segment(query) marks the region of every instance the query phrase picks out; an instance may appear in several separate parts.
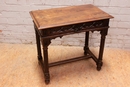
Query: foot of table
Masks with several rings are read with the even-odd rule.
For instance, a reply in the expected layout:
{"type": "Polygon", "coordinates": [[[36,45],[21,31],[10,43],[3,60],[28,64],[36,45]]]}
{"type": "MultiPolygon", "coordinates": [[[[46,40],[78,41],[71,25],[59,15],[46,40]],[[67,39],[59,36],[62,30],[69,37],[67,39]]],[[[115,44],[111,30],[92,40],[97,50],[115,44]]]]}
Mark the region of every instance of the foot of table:
{"type": "Polygon", "coordinates": [[[99,62],[98,60],[97,66],[97,70],[100,71],[103,64],[103,62],[101,61],[99,62]]]}
{"type": "Polygon", "coordinates": [[[45,83],[48,84],[50,83],[50,77],[49,73],[44,73],[45,79],[45,83]]]}

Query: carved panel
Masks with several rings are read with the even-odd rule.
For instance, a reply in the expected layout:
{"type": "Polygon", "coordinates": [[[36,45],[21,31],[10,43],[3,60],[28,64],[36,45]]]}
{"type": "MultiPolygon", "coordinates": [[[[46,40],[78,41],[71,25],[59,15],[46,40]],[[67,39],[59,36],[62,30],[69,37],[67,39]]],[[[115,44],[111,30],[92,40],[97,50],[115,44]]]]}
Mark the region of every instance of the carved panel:
{"type": "Polygon", "coordinates": [[[81,30],[90,29],[102,27],[104,26],[104,21],[93,21],[95,22],[91,22],[76,24],[70,25],[59,27],[55,27],[57,28],[50,29],[50,35],[52,35],[64,33],[73,32],[80,32],[81,30]]]}

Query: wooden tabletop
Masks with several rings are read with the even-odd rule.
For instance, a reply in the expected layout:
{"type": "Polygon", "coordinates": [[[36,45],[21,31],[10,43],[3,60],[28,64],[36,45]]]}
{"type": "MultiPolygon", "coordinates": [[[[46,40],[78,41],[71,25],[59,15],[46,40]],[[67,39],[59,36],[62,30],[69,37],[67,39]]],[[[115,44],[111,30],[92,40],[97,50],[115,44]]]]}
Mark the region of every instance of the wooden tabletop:
{"type": "Polygon", "coordinates": [[[57,8],[42,10],[31,11],[30,14],[33,19],[35,23],[39,30],[40,29],[44,29],[60,26],[72,24],[86,22],[94,21],[98,20],[107,19],[113,18],[112,16],[101,10],[95,6],[94,6],[90,4],[86,5],[72,6],[67,7],[57,8]]]}

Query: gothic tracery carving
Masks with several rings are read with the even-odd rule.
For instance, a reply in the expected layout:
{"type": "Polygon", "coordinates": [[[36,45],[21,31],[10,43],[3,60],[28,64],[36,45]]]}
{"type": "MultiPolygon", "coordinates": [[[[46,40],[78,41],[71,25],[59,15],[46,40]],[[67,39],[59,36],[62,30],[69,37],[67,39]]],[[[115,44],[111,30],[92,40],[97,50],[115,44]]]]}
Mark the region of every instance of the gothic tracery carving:
{"type": "Polygon", "coordinates": [[[68,26],[64,26],[58,29],[53,29],[50,33],[50,34],[54,34],[66,32],[72,32],[70,31],[75,32],[77,32],[81,30],[95,28],[102,27],[103,25],[103,21],[97,21],[93,22],[85,23],[70,25],[68,26]]]}

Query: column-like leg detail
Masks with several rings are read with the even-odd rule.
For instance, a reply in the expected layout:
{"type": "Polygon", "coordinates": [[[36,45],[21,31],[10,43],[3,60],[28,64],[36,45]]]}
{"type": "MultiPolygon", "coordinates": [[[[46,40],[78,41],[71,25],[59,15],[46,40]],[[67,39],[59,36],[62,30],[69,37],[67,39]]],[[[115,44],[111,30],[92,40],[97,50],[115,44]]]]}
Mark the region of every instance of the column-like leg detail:
{"type": "Polygon", "coordinates": [[[85,32],[85,42],[84,51],[84,55],[87,55],[87,50],[90,48],[88,47],[89,41],[89,32],[85,32]]]}
{"type": "Polygon", "coordinates": [[[108,29],[103,29],[105,30],[100,31],[101,36],[100,47],[99,51],[99,55],[97,63],[97,69],[98,71],[102,69],[101,68],[103,64],[102,60],[104,48],[105,42],[105,38],[107,34],[108,29]]]}
{"type": "Polygon", "coordinates": [[[48,39],[43,39],[41,38],[42,43],[43,47],[44,61],[44,72],[45,82],[47,85],[50,81],[49,67],[48,58],[48,47],[50,43],[50,40],[48,39]]]}
{"type": "Polygon", "coordinates": [[[34,23],[34,25],[36,37],[37,50],[38,60],[41,61],[42,59],[41,50],[40,37],[40,36],[38,35],[37,28],[35,25],[34,23]]]}

